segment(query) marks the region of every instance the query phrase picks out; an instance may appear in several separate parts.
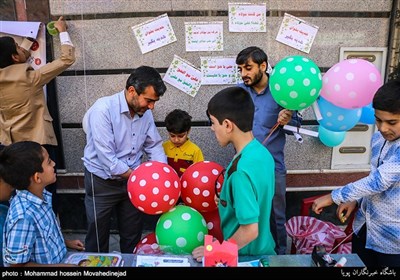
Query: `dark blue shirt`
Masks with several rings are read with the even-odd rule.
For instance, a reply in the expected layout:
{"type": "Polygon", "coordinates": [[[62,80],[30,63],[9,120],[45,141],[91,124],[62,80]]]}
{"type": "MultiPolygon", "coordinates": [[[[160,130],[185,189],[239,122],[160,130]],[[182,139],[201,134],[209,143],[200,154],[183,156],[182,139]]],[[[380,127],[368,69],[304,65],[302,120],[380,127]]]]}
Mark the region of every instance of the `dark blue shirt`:
{"type": "MultiPolygon", "coordinates": [[[[238,86],[246,90],[252,97],[255,107],[255,112],[253,126],[253,134],[257,140],[263,143],[270,131],[277,122],[279,113],[283,109],[274,99],[270,91],[269,86],[259,94],[251,87],[247,86],[243,83],[238,84],[238,86]]],[[[278,127],[272,134],[264,144],[272,155],[275,161],[275,168],[277,173],[286,173],[286,168],[284,160],[284,148],[286,140],[286,134],[294,134],[288,131],[285,131],[282,127],[278,127]]],[[[301,119],[297,116],[296,112],[293,112],[292,119],[289,123],[289,125],[296,126],[300,125],[301,119]]]]}

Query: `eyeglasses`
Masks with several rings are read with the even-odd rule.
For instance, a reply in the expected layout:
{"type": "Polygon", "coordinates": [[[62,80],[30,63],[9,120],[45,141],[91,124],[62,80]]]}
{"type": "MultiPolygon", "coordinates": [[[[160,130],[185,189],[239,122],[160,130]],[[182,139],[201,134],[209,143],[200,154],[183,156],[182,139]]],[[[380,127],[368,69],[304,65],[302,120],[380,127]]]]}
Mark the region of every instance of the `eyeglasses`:
{"type": "Polygon", "coordinates": [[[222,185],[224,180],[224,176],[226,169],[222,169],[219,173],[215,180],[215,194],[217,197],[218,199],[220,196],[220,192],[222,188],[222,185]],[[221,182],[219,182],[220,180],[220,178],[222,178],[221,182]]]}

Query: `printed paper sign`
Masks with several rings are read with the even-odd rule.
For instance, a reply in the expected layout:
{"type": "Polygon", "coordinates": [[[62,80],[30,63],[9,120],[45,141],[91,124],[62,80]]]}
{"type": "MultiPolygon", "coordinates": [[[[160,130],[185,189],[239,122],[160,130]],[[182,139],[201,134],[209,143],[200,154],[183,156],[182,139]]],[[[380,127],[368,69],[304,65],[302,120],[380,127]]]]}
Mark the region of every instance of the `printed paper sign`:
{"type": "Polygon", "coordinates": [[[163,15],[140,24],[135,26],[131,27],[134,34],[137,40],[142,53],[143,54],[171,43],[177,40],[171,24],[167,14],[163,14],[163,15]]]}
{"type": "Polygon", "coordinates": [[[257,4],[241,3],[229,3],[229,32],[266,32],[266,3],[257,4]]]}
{"type": "Polygon", "coordinates": [[[279,30],[276,40],[282,43],[309,54],[313,42],[319,27],[308,23],[303,20],[286,13],[285,14],[279,30]]]}
{"type": "Polygon", "coordinates": [[[209,22],[211,23],[203,22],[185,22],[186,47],[186,51],[223,51],[223,22],[209,22]]]}
{"type": "Polygon", "coordinates": [[[159,256],[155,256],[139,255],[137,256],[136,265],[138,267],[191,267],[190,263],[188,259],[184,257],[175,257],[159,256]]]}
{"type": "Polygon", "coordinates": [[[237,84],[238,80],[238,74],[237,70],[236,57],[201,57],[202,86],[203,85],[231,84],[237,84]]]}
{"type": "Polygon", "coordinates": [[[182,91],[194,97],[197,93],[201,85],[201,80],[202,74],[200,70],[196,68],[188,62],[176,55],[175,55],[173,60],[166,73],[163,80],[168,83],[182,91]]]}

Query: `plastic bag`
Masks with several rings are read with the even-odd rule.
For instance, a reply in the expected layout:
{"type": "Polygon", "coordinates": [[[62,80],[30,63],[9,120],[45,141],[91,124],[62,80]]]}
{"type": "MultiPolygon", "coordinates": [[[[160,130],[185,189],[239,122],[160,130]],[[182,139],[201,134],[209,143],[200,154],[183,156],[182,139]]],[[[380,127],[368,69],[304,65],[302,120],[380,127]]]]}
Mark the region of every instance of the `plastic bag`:
{"type": "MultiPolygon", "coordinates": [[[[335,239],[347,237],[342,229],[330,222],[326,222],[310,216],[294,216],[287,221],[285,225],[288,236],[291,237],[296,249],[296,254],[308,254],[312,253],[313,249],[316,245],[323,245],[329,253],[333,248],[335,239]]],[[[351,243],[347,242],[340,245],[337,252],[339,254],[346,254],[351,253],[351,243]]]]}

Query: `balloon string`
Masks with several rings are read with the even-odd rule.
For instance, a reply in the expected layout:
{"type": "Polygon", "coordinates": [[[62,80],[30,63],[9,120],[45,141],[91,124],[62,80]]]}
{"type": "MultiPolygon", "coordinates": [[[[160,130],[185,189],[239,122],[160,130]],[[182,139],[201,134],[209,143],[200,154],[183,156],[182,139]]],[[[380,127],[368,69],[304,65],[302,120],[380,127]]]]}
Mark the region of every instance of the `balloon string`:
{"type": "Polygon", "coordinates": [[[271,129],[269,133],[266,137],[262,143],[264,145],[273,133],[279,126],[279,125],[278,121],[271,129]]]}

